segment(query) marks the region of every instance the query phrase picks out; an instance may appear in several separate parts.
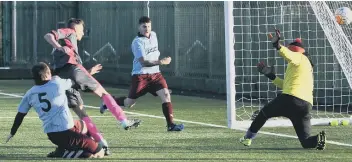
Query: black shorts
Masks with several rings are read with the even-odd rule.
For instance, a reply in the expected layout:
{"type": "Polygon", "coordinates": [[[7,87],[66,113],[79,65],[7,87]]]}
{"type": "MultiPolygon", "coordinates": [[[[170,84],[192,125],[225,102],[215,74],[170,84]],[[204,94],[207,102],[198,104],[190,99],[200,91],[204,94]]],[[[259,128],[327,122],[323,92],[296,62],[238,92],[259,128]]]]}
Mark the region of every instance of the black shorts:
{"type": "Polygon", "coordinates": [[[83,91],[95,91],[100,85],[100,83],[93,77],[89,73],[81,64],[73,65],[75,64],[67,64],[61,68],[55,69],[55,74],[64,79],[71,79],[74,83],[73,88],[75,89],[79,89],[83,91]]]}
{"type": "Polygon", "coordinates": [[[291,119],[294,118],[306,118],[310,116],[310,111],[312,107],[312,105],[308,102],[296,97],[286,94],[282,94],[278,96],[273,100],[263,107],[262,111],[267,118],[283,116],[291,119]]]}
{"type": "Polygon", "coordinates": [[[79,106],[84,104],[83,100],[80,93],[78,89],[70,88],[70,89],[66,91],[66,95],[68,100],[68,104],[69,108],[75,108],[79,107],[79,106]]]}

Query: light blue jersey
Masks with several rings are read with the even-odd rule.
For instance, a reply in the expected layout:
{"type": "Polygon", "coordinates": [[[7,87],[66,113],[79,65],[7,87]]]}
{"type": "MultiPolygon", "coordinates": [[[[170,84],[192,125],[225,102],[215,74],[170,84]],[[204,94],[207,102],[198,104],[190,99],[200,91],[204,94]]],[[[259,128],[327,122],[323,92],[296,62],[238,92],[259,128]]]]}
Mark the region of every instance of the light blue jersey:
{"type": "Polygon", "coordinates": [[[65,91],[69,89],[72,85],[71,79],[62,79],[56,76],[51,79],[52,80],[47,83],[43,85],[38,85],[34,86],[29,90],[27,91],[20,104],[18,108],[18,112],[23,113],[28,113],[31,107],[35,107],[34,108],[43,124],[44,133],[57,132],[64,131],[70,129],[74,126],[73,118],[71,113],[68,107],[68,103],[67,98],[65,91]]]}
{"type": "Polygon", "coordinates": [[[145,37],[140,35],[135,38],[132,43],[132,51],[134,56],[133,65],[132,75],[137,74],[151,74],[158,73],[160,72],[159,67],[159,65],[154,66],[150,67],[143,67],[141,63],[139,62],[139,58],[144,57],[144,60],[156,61],[159,60],[160,53],[158,49],[158,42],[157,38],[156,33],[152,31],[150,35],[150,38],[145,37]]]}

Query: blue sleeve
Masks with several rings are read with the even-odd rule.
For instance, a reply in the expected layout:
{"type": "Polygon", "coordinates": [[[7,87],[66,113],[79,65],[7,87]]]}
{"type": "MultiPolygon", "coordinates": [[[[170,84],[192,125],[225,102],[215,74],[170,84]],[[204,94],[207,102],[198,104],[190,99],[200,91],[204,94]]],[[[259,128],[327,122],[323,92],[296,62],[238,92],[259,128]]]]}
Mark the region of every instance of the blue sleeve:
{"type": "Polygon", "coordinates": [[[31,107],[29,103],[28,95],[28,91],[22,99],[18,107],[18,112],[23,113],[28,113],[31,107]]]}
{"type": "Polygon", "coordinates": [[[134,57],[138,58],[136,59],[143,57],[145,57],[145,54],[144,45],[142,44],[143,43],[137,40],[136,40],[134,41],[133,42],[132,47],[132,51],[134,55],[134,57]]]}

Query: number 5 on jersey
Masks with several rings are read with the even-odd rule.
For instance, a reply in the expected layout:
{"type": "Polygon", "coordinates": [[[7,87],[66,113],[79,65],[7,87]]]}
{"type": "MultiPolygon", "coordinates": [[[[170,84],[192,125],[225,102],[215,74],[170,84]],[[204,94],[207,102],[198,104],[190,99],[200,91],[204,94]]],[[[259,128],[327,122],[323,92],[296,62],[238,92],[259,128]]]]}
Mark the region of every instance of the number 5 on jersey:
{"type": "Polygon", "coordinates": [[[41,98],[44,96],[46,96],[47,93],[43,92],[45,93],[40,93],[38,94],[39,102],[42,103],[43,103],[43,102],[47,104],[47,108],[42,108],[44,107],[40,108],[45,112],[48,112],[51,108],[51,104],[49,100],[41,98]]]}

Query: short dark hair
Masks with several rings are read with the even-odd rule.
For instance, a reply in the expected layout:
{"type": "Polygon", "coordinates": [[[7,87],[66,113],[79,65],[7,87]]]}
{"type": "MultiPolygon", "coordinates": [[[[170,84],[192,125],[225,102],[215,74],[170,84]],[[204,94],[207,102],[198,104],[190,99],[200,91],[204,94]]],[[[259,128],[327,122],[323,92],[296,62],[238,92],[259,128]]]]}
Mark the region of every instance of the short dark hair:
{"type": "Polygon", "coordinates": [[[48,81],[46,80],[47,74],[51,73],[49,66],[45,63],[43,62],[39,62],[39,63],[33,66],[31,70],[33,78],[34,81],[36,85],[42,85],[46,83],[48,81]]]}
{"type": "Polygon", "coordinates": [[[142,16],[139,20],[139,24],[150,23],[151,21],[151,19],[147,16],[142,16]]]}
{"type": "Polygon", "coordinates": [[[67,27],[70,28],[74,28],[75,25],[84,25],[84,23],[83,19],[74,18],[70,18],[67,23],[67,27]]]}

